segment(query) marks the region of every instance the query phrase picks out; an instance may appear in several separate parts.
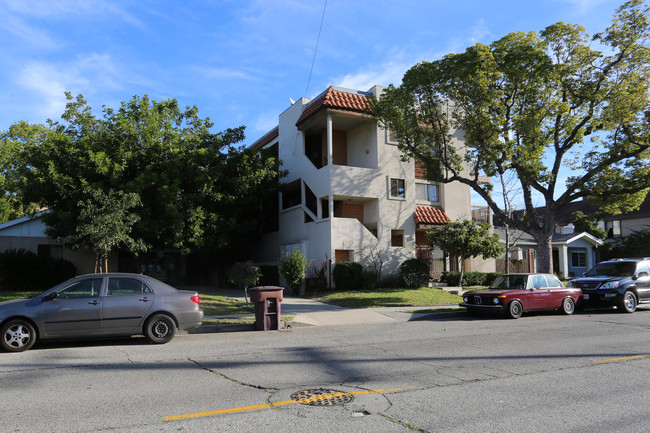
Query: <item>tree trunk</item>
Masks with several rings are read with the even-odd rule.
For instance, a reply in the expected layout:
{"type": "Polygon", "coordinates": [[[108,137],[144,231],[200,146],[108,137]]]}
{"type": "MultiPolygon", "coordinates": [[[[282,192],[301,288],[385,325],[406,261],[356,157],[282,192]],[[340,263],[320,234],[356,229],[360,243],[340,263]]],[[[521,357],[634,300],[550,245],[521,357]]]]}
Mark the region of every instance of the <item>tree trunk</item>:
{"type": "Polygon", "coordinates": [[[463,285],[464,269],[464,258],[461,257],[460,260],[460,274],[459,285],[462,289],[463,285]]]}
{"type": "Polygon", "coordinates": [[[552,233],[549,235],[543,235],[539,237],[536,237],[538,249],[537,272],[548,273],[553,273],[552,250],[552,233]]]}

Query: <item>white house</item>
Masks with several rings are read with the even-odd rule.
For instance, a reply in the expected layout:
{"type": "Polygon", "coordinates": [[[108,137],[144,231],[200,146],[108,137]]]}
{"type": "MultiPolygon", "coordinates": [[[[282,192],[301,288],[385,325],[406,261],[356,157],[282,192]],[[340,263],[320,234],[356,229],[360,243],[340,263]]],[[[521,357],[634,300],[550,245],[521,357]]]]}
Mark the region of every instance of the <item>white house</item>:
{"type": "MultiPolygon", "coordinates": [[[[78,273],[86,273],[93,272],[94,268],[94,255],[91,251],[85,250],[72,250],[64,246],[55,240],[46,236],[45,231],[45,225],[41,219],[42,212],[28,217],[24,217],[0,224],[0,252],[23,249],[37,254],[70,261],[76,266],[78,273]]],[[[109,260],[109,263],[113,262],[116,263],[116,260],[109,260]]]]}
{"type": "MultiPolygon", "coordinates": [[[[383,129],[363,112],[369,97],[378,95],[382,89],[376,86],[366,92],[336,87],[330,87],[313,99],[301,98],[279,115],[278,126],[250,146],[254,149],[272,149],[282,162],[282,169],[289,170],[279,196],[279,219],[276,231],[266,234],[253,259],[258,263],[275,264],[283,251],[301,248],[309,260],[317,264],[331,261],[355,261],[370,267],[381,261],[383,274],[397,271],[400,264],[425,250],[425,231],[451,220],[472,218],[470,188],[460,183],[438,184],[427,181],[414,160],[403,161],[399,150],[389,131],[383,129]]],[[[495,265],[478,259],[466,264],[468,270],[493,270],[495,265]]],[[[464,137],[458,131],[453,137],[459,144],[464,137]]],[[[442,252],[434,252],[434,258],[442,257],[442,252]]]]}

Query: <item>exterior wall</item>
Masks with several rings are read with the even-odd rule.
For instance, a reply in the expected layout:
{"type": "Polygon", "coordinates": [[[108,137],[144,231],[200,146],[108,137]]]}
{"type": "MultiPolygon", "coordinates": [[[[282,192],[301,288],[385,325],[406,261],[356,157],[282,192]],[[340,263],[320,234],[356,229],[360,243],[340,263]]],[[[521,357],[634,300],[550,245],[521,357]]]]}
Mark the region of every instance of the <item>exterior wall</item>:
{"type": "MultiPolygon", "coordinates": [[[[58,246],[60,253],[53,253],[54,258],[60,258],[70,261],[76,266],[78,274],[93,273],[95,264],[93,251],[83,250],[73,250],[64,247],[59,243],[45,235],[45,226],[40,218],[36,218],[30,219],[24,218],[16,221],[0,225],[0,251],[5,251],[15,249],[24,249],[37,254],[39,245],[45,245],[58,246]]],[[[109,259],[109,271],[117,271],[118,260],[117,259],[118,255],[115,251],[109,259]]]]}
{"type": "Polygon", "coordinates": [[[635,231],[639,231],[643,230],[650,229],[650,218],[630,218],[621,220],[621,236],[624,237],[634,233],[635,231]]]}

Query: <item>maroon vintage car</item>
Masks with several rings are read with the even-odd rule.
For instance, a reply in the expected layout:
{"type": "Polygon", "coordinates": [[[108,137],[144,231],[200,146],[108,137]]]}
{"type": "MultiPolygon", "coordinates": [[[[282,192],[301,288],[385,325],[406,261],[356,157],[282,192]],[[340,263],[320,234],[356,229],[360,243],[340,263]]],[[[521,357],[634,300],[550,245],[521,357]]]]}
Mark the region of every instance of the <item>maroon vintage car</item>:
{"type": "Polygon", "coordinates": [[[565,287],[558,278],[550,274],[534,273],[536,274],[505,274],[497,277],[487,290],[470,291],[463,294],[463,302],[458,305],[467,308],[468,312],[475,313],[488,311],[505,313],[508,317],[518,319],[524,312],[546,310],[558,310],[568,315],[575,311],[575,306],[582,294],[580,289],[571,287],[565,287]]]}

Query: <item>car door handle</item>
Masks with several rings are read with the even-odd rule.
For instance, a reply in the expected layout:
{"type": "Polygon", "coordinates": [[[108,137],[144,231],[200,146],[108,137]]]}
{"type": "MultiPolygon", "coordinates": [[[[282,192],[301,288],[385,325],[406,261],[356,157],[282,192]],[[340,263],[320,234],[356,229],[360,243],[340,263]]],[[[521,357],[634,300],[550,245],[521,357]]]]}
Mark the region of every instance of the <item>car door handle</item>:
{"type": "Polygon", "coordinates": [[[144,297],[145,298],[140,298],[139,301],[144,302],[148,302],[149,300],[148,298],[144,297]]]}
{"type": "Polygon", "coordinates": [[[99,301],[93,300],[94,301],[90,301],[89,304],[92,305],[97,305],[101,303],[99,301]]]}

